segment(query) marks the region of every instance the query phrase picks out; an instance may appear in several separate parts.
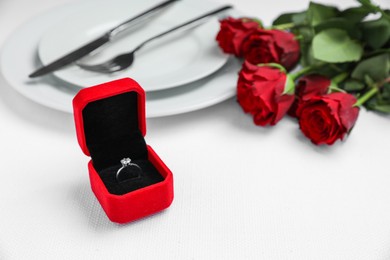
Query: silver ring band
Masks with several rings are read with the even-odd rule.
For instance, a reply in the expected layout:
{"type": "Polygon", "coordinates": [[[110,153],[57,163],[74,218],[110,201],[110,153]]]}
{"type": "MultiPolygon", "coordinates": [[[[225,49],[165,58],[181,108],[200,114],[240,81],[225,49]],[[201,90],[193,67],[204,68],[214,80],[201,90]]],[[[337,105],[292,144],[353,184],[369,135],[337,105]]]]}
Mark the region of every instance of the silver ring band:
{"type": "MultiPolygon", "coordinates": [[[[116,175],[116,178],[119,182],[119,177],[122,171],[128,167],[135,167],[138,169],[136,170],[142,171],[142,170],[137,164],[133,163],[132,163],[130,158],[124,158],[120,161],[122,165],[122,167],[117,171],[116,175]]],[[[136,176],[139,177],[139,176],[140,175],[136,176]]]]}

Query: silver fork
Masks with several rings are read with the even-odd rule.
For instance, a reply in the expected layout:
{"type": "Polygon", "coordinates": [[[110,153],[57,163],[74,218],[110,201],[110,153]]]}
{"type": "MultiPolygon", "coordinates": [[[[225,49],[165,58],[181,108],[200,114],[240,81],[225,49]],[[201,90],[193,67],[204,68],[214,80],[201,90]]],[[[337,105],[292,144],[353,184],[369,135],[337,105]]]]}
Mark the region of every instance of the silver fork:
{"type": "Polygon", "coordinates": [[[129,67],[133,64],[134,60],[134,54],[140,49],[148,43],[152,41],[170,33],[195,22],[203,19],[209,16],[211,16],[231,8],[233,7],[229,5],[227,5],[207,13],[175,27],[152,37],[144,41],[135,48],[130,52],[119,55],[107,61],[100,64],[92,65],[84,64],[77,62],[76,64],[83,69],[90,71],[102,73],[111,73],[123,70],[129,67]]]}

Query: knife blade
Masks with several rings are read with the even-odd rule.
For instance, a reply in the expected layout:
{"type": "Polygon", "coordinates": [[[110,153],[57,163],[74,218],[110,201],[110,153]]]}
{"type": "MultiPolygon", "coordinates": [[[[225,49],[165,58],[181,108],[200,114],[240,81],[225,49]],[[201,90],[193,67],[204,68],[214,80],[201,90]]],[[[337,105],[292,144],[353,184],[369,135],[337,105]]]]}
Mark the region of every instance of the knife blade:
{"type": "Polygon", "coordinates": [[[164,8],[169,6],[173,3],[179,0],[167,0],[145,11],[140,14],[125,21],[111,29],[104,34],[98,38],[63,56],[45,66],[42,67],[30,74],[29,77],[32,78],[39,77],[55,71],[62,68],[67,65],[84,57],[93,51],[107,43],[111,41],[116,35],[130,27],[132,23],[146,16],[152,15],[158,11],[164,8]]]}

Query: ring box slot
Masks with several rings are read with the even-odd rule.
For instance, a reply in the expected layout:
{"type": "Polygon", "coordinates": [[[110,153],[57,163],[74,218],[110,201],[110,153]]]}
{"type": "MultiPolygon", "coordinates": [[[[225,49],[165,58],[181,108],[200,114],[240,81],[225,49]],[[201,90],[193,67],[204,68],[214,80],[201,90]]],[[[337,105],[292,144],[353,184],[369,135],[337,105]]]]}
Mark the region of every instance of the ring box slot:
{"type": "Polygon", "coordinates": [[[73,100],[74,112],[77,135],[80,146],[86,155],[90,155],[89,172],[92,189],[109,218],[114,222],[125,223],[161,210],[169,206],[173,199],[173,178],[171,172],[150,146],[146,144],[144,137],[146,133],[145,104],[145,91],[133,80],[126,78],[81,90],[73,100]],[[136,164],[143,170],[140,177],[118,182],[116,178],[116,173],[122,166],[119,161],[124,158],[130,158],[132,163],[136,164]]]}

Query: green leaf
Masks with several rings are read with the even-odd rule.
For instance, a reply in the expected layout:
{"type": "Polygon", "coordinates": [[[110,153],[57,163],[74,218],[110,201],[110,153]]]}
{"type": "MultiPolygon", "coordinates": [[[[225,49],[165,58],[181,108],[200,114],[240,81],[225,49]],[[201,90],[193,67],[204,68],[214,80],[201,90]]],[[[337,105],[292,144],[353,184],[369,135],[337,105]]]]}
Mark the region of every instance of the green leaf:
{"type": "Polygon", "coordinates": [[[335,70],[335,68],[331,66],[325,66],[320,68],[312,71],[314,72],[312,73],[319,74],[325,76],[329,78],[333,78],[334,77],[341,72],[339,70],[335,70]]]}
{"type": "Polygon", "coordinates": [[[339,13],[338,9],[336,8],[337,7],[324,5],[312,2],[310,2],[307,15],[309,23],[314,26],[333,17],[336,17],[339,13]]]}
{"type": "Polygon", "coordinates": [[[386,19],[390,22],[390,9],[385,9],[387,10],[383,10],[381,11],[382,17],[384,17],[386,19]]]}
{"type": "Polygon", "coordinates": [[[390,83],[385,83],[382,87],[382,95],[381,95],[383,99],[385,99],[389,100],[389,104],[390,102],[390,83]]]}
{"type": "Polygon", "coordinates": [[[385,10],[383,9],[379,6],[375,5],[369,0],[356,0],[362,4],[362,7],[366,8],[368,10],[372,13],[377,13],[379,12],[382,16],[384,18],[390,21],[390,14],[388,10],[385,10]]]}
{"type": "Polygon", "coordinates": [[[390,21],[385,18],[383,16],[377,20],[364,22],[362,24],[362,28],[363,36],[365,40],[370,47],[374,49],[378,49],[385,45],[390,39],[390,21]]]}
{"type": "Polygon", "coordinates": [[[349,80],[348,80],[344,83],[343,88],[344,89],[349,92],[360,91],[364,89],[365,87],[365,85],[360,81],[351,79],[349,80]]]}
{"type": "Polygon", "coordinates": [[[373,110],[384,113],[390,113],[390,83],[385,83],[381,88],[380,92],[367,102],[365,105],[368,109],[373,110]]]}
{"type": "Polygon", "coordinates": [[[340,18],[341,17],[353,23],[355,23],[359,22],[364,18],[370,13],[370,10],[362,6],[358,7],[354,7],[343,10],[340,14],[340,18]]]}
{"type": "Polygon", "coordinates": [[[328,29],[322,31],[313,38],[313,55],[315,59],[331,63],[336,63],[351,62],[360,60],[363,54],[363,49],[362,45],[358,42],[351,39],[346,31],[338,29],[328,29]]]}
{"type": "Polygon", "coordinates": [[[299,12],[292,15],[292,22],[297,25],[303,25],[307,23],[307,11],[302,11],[304,12],[299,12]]]}
{"type": "Polygon", "coordinates": [[[297,25],[301,25],[306,23],[306,11],[302,11],[304,12],[300,12],[286,13],[282,14],[273,21],[272,25],[278,25],[290,23],[293,23],[297,25]]]}
{"type": "Polygon", "coordinates": [[[296,14],[294,13],[284,13],[279,16],[273,21],[272,25],[277,25],[291,23],[292,21],[292,15],[296,14]]]}
{"type": "Polygon", "coordinates": [[[312,47],[310,43],[306,44],[301,44],[301,57],[300,62],[303,67],[306,67],[314,65],[319,63],[320,62],[313,57],[313,52],[312,47]]]}
{"type": "Polygon", "coordinates": [[[329,29],[339,29],[343,30],[347,32],[351,38],[358,39],[360,40],[362,36],[362,33],[357,26],[355,22],[345,19],[347,18],[338,17],[334,17],[336,18],[331,18],[327,20],[320,23],[314,27],[316,33],[318,33],[324,30],[329,29]]]}
{"type": "Polygon", "coordinates": [[[368,86],[372,88],[376,87],[374,88],[378,87],[377,86],[374,80],[370,75],[366,74],[364,76],[364,81],[366,84],[368,86]]]}
{"type": "Polygon", "coordinates": [[[378,12],[380,8],[379,7],[374,5],[371,1],[372,0],[357,0],[362,6],[364,8],[373,13],[374,13],[378,12]]]}
{"type": "Polygon", "coordinates": [[[358,64],[353,71],[351,76],[355,79],[361,80],[365,80],[366,76],[367,75],[375,81],[377,82],[382,80],[388,77],[389,76],[390,68],[390,54],[386,53],[366,59],[358,63],[358,64]]]}
{"type": "Polygon", "coordinates": [[[292,32],[294,35],[301,36],[301,42],[310,43],[311,43],[312,40],[315,34],[313,29],[311,28],[313,27],[298,27],[300,28],[293,29],[292,32]]]}
{"type": "Polygon", "coordinates": [[[283,94],[287,94],[292,95],[295,93],[295,84],[293,78],[288,74],[287,74],[284,90],[283,94]]]}
{"type": "Polygon", "coordinates": [[[368,104],[367,108],[371,110],[373,110],[384,113],[390,113],[390,105],[383,105],[373,104],[375,105],[368,104]]]}

